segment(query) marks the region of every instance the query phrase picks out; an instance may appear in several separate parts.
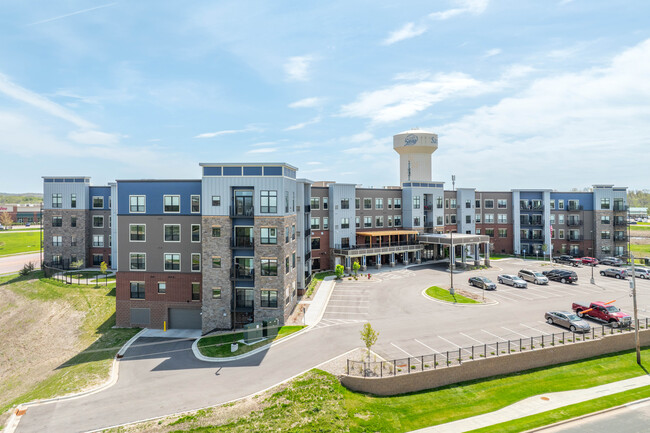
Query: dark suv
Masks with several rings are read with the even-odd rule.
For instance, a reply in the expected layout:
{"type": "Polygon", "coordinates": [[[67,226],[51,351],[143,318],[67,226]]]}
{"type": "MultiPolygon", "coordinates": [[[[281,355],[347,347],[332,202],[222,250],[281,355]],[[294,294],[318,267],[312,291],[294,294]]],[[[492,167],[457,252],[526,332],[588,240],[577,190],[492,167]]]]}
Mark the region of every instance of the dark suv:
{"type": "Polygon", "coordinates": [[[572,271],[561,269],[555,269],[548,271],[544,271],[543,273],[549,280],[554,281],[558,281],[562,283],[566,283],[567,284],[577,282],[578,278],[576,273],[572,271]]]}
{"type": "Polygon", "coordinates": [[[561,256],[553,258],[553,262],[561,264],[566,264],[574,266],[578,266],[581,262],[581,260],[575,258],[569,255],[561,255],[561,256]]]}

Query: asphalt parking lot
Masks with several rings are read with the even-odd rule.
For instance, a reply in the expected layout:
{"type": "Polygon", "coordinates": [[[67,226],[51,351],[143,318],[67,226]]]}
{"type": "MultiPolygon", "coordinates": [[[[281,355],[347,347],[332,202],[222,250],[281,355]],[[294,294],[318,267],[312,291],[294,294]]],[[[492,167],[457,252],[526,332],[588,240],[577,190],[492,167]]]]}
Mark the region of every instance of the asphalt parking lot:
{"type": "MultiPolygon", "coordinates": [[[[485,299],[497,302],[491,305],[452,305],[436,302],[422,296],[422,291],[434,284],[448,289],[450,277],[445,267],[426,265],[374,274],[371,279],[347,280],[337,283],[320,326],[331,326],[338,323],[356,323],[368,321],[381,333],[373,350],[377,356],[386,360],[462,350],[475,346],[561,333],[567,329],[545,323],[544,313],[553,310],[570,310],[572,302],[613,301],[622,310],[632,315],[629,280],[620,280],[599,275],[600,265],[594,268],[595,285],[590,284],[592,268],[588,266],[574,267],[530,260],[508,259],[492,261],[491,269],[454,273],[454,287],[483,296],[483,290],[468,285],[469,277],[477,275],[488,277],[496,283],[498,274],[515,274],[523,268],[539,271],[561,268],[573,270],[578,274],[578,282],[573,285],[550,281],[548,285],[529,284],[526,290],[497,283],[497,290],[485,292],[485,299]]],[[[639,319],[650,318],[650,281],[637,279],[639,319]]],[[[600,326],[598,322],[590,321],[591,326],[600,326]]]]}

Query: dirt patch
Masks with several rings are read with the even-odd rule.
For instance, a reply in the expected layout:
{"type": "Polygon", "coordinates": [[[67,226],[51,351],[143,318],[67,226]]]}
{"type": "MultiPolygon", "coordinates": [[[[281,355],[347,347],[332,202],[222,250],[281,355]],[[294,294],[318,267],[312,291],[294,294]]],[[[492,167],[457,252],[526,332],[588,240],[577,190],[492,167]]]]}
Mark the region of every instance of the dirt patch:
{"type": "Polygon", "coordinates": [[[0,287],[0,359],[0,408],[15,399],[51,374],[58,366],[76,354],[79,332],[85,313],[75,310],[68,303],[59,302],[31,300],[4,288],[0,287]]]}
{"type": "Polygon", "coordinates": [[[455,292],[460,295],[477,301],[482,303],[482,294],[478,294],[464,290],[460,289],[455,289],[455,292]]]}

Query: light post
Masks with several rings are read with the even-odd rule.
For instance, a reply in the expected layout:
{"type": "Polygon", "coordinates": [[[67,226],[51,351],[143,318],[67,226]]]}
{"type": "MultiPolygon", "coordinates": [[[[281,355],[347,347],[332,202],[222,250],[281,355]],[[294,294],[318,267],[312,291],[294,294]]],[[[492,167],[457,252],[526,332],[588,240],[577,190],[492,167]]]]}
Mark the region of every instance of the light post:
{"type": "MultiPolygon", "coordinates": [[[[454,295],[455,293],[453,285],[453,273],[455,265],[455,251],[453,241],[453,228],[450,232],[450,252],[449,256],[450,266],[450,289],[449,291],[451,295],[454,295]]],[[[455,192],[455,175],[452,175],[452,192],[455,192]]]]}
{"type": "Polygon", "coordinates": [[[635,277],[635,262],[634,255],[631,255],[632,263],[631,272],[632,270],[632,278],[630,284],[632,290],[633,304],[634,323],[635,331],[635,342],[636,350],[637,364],[641,365],[640,347],[639,334],[639,326],[637,306],[636,290],[635,277]]]}
{"type": "MultiPolygon", "coordinates": [[[[594,241],[594,234],[592,229],[590,232],[591,233],[592,241],[592,246],[590,249],[592,252],[591,256],[595,261],[594,241]]],[[[591,262],[591,277],[590,282],[591,284],[595,284],[594,276],[594,272],[595,262],[591,262]]]]}

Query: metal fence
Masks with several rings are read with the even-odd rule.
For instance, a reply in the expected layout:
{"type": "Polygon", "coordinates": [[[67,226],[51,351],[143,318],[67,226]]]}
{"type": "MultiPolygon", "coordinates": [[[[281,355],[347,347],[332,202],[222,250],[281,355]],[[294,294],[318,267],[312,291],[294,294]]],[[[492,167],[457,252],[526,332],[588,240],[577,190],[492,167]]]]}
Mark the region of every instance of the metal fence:
{"type": "MultiPolygon", "coordinates": [[[[376,377],[393,376],[460,365],[465,362],[494,357],[505,356],[515,353],[541,349],[555,346],[599,339],[607,335],[635,331],[633,326],[618,327],[613,324],[591,326],[591,330],[585,333],[580,333],[568,331],[532,337],[501,341],[418,356],[402,358],[385,361],[363,361],[347,360],[347,374],[352,376],[369,377],[376,377]]],[[[644,320],[639,319],[639,329],[648,329],[649,325],[648,317],[644,320]]]]}

